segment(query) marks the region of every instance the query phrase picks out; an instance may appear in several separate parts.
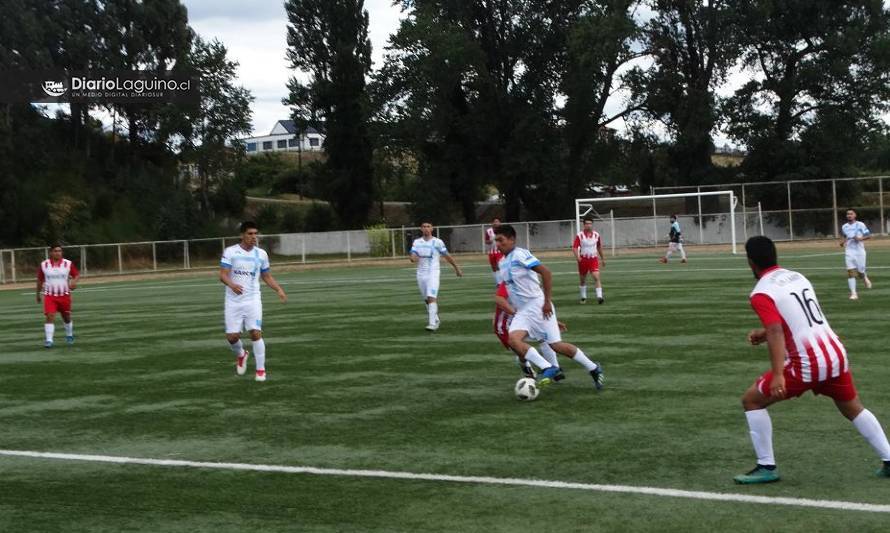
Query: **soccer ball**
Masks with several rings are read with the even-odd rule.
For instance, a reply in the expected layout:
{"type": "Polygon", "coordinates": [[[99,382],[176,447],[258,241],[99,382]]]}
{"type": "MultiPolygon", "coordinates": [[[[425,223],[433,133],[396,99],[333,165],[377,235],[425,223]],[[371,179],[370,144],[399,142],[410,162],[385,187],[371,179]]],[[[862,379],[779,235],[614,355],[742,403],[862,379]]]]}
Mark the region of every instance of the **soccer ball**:
{"type": "Polygon", "coordinates": [[[516,382],[514,390],[517,398],[522,401],[532,401],[537,398],[540,390],[536,381],[531,378],[521,378],[516,382]]]}

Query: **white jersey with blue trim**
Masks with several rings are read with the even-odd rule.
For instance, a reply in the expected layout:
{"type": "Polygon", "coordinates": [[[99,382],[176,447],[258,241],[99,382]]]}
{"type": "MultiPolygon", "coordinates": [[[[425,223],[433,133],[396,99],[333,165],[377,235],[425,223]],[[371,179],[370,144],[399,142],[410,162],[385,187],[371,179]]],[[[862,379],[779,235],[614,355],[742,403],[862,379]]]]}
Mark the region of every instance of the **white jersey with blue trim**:
{"type": "Polygon", "coordinates": [[[519,311],[533,303],[541,305],[544,295],[538,274],[532,269],[542,263],[528,250],[523,248],[516,247],[499,262],[500,277],[507,285],[510,304],[519,311]]]}
{"type": "Polygon", "coordinates": [[[263,250],[255,246],[246,251],[241,245],[237,244],[226,248],[223,253],[221,260],[221,267],[230,270],[230,279],[244,289],[241,295],[235,294],[230,287],[226,286],[225,293],[227,302],[238,303],[260,299],[260,275],[270,270],[268,254],[263,250]]]}
{"type": "Polygon", "coordinates": [[[870,231],[864,223],[860,221],[856,221],[852,223],[845,223],[842,227],[842,232],[846,240],[845,248],[848,253],[858,253],[866,251],[863,241],[857,241],[855,237],[860,236],[864,237],[870,235],[870,231]]]}
{"type": "Polygon", "coordinates": [[[417,266],[417,276],[422,277],[430,275],[436,275],[440,273],[440,257],[449,255],[447,249],[444,243],[441,239],[434,237],[428,240],[421,238],[416,239],[413,243],[410,252],[418,257],[417,266]]]}

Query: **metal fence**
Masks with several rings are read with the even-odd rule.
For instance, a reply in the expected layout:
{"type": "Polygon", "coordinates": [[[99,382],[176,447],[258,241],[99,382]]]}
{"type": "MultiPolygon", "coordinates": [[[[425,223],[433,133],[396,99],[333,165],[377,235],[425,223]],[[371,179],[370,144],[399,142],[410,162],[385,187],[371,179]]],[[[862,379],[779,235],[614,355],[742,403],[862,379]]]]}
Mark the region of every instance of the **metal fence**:
{"type": "MultiPolygon", "coordinates": [[[[736,214],[737,237],[742,243],[748,236],[764,234],[776,240],[815,239],[837,237],[847,207],[857,208],[860,219],[876,233],[887,234],[889,218],[885,208],[883,182],[890,175],[869,178],[715,185],[711,186],[659,188],[652,192],[733,189],[739,198],[736,214]]],[[[725,200],[700,203],[694,199],[646,201],[638,205],[604,205],[594,225],[613,254],[624,248],[655,246],[666,243],[670,214],[677,213],[687,244],[731,244],[730,209],[725,200]]],[[[238,236],[218,238],[165,241],[76,245],[65,246],[65,256],[75,262],[84,276],[101,276],[215,268],[224,248],[240,241],[238,236]]],[[[395,258],[405,256],[420,232],[418,226],[347,231],[261,235],[259,244],[269,252],[272,264],[302,264],[395,258]]],[[[576,230],[574,220],[512,222],[517,231],[517,245],[536,251],[569,250],[576,230]]],[[[0,249],[0,283],[30,282],[34,280],[39,263],[48,257],[49,247],[0,249]]],[[[485,253],[485,225],[437,226],[436,233],[454,253],[485,253]]]]}

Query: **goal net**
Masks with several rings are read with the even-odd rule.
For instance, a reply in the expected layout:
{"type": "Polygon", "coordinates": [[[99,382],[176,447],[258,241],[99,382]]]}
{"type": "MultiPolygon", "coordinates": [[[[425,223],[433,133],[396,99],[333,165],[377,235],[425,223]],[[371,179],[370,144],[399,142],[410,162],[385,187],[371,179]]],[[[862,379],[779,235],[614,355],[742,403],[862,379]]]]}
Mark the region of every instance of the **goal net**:
{"type": "Polygon", "coordinates": [[[584,218],[591,217],[594,221],[594,226],[601,235],[605,248],[611,248],[614,256],[617,248],[648,247],[666,244],[669,240],[670,220],[671,215],[676,215],[681,228],[684,244],[729,244],[733,254],[737,253],[736,225],[738,215],[736,211],[737,197],[732,190],[655,195],[584,198],[575,200],[575,226],[579,232],[584,218]]]}

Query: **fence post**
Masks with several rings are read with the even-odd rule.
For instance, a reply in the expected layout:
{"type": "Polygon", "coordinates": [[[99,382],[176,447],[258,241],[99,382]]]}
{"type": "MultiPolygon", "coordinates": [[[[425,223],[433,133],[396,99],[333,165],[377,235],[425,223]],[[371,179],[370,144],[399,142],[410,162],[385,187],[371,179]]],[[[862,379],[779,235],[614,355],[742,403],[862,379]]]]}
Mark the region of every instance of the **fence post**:
{"type": "Polygon", "coordinates": [[[395,245],[395,231],[394,229],[390,229],[389,231],[391,239],[391,253],[393,258],[397,257],[396,256],[395,245]]]}
{"type": "Polygon", "coordinates": [[[760,235],[762,236],[764,235],[763,224],[763,219],[761,203],[762,202],[758,202],[757,206],[758,216],[759,221],[760,235]]]}
{"type": "Polygon", "coordinates": [[[837,206],[836,181],[833,178],[832,183],[832,192],[833,208],[832,213],[834,232],[834,237],[837,238],[839,237],[838,219],[837,206]]]}
{"type": "Polygon", "coordinates": [[[11,250],[10,252],[11,260],[11,265],[12,283],[16,283],[17,274],[16,271],[15,254],[15,250],[11,250]]]}
{"type": "Polygon", "coordinates": [[[482,243],[481,245],[483,254],[486,254],[488,250],[487,251],[486,240],[486,229],[484,224],[481,224],[480,227],[482,235],[482,243]]]}
{"type": "Polygon", "coordinates": [[[401,227],[402,254],[402,255],[406,255],[406,236],[405,227],[403,224],[401,227]]]}
{"type": "Polygon", "coordinates": [[[698,223],[700,240],[699,238],[699,245],[704,244],[703,233],[703,217],[701,199],[701,189],[700,185],[696,191],[700,194],[697,198],[698,208],[698,215],[699,219],[698,223]]]}
{"type": "Polygon", "coordinates": [[[46,247],[44,248],[45,258],[45,259],[49,259],[49,249],[50,248],[46,247]]]}
{"type": "Polygon", "coordinates": [[[610,210],[611,230],[611,239],[612,257],[616,257],[616,232],[614,214],[614,209],[610,210]]]}
{"type": "Polygon", "coordinates": [[[885,227],[884,216],[884,211],[883,188],[883,178],[879,178],[879,203],[880,215],[881,233],[887,235],[887,228],[885,227]]]}
{"type": "Polygon", "coordinates": [[[747,241],[748,236],[747,231],[747,216],[746,209],[745,190],[745,186],[743,183],[741,186],[742,199],[743,221],[743,229],[744,239],[747,241]]]}
{"type": "Polygon", "coordinates": [[[189,269],[189,262],[188,253],[189,255],[188,246],[188,242],[184,240],[183,243],[183,253],[184,257],[183,268],[185,269],[189,269]]]}
{"type": "Polygon", "coordinates": [[[350,237],[350,233],[347,229],[346,234],[346,239],[347,257],[347,261],[351,263],[351,246],[350,237]]]}
{"type": "Polygon", "coordinates": [[[525,221],[526,239],[526,245],[527,249],[531,250],[532,249],[530,239],[529,223],[525,221]]]}
{"type": "Polygon", "coordinates": [[[122,257],[122,251],[121,244],[117,244],[117,252],[118,258],[119,274],[122,274],[123,270],[122,257]]]}
{"type": "Polygon", "coordinates": [[[5,283],[5,278],[4,257],[4,251],[0,249],[0,284],[1,284],[5,283]]]}
{"type": "Polygon", "coordinates": [[[794,240],[793,233],[793,220],[792,213],[791,190],[791,181],[786,181],[787,190],[788,208],[789,235],[792,242],[794,240]]]}
{"type": "Polygon", "coordinates": [[[306,262],[306,235],[304,234],[302,235],[301,236],[301,262],[305,264],[306,262]]]}
{"type": "Polygon", "coordinates": [[[156,242],[152,242],[152,248],[153,266],[153,270],[157,272],[157,265],[156,246],[156,242]]]}
{"type": "Polygon", "coordinates": [[[225,253],[226,246],[225,243],[225,237],[221,238],[221,253],[225,253]]]}
{"type": "Polygon", "coordinates": [[[656,201],[655,197],[652,199],[653,217],[654,241],[654,246],[658,246],[658,227],[657,222],[656,201]]]}
{"type": "Polygon", "coordinates": [[[87,250],[86,246],[81,245],[81,269],[83,272],[84,276],[86,276],[88,272],[87,269],[87,250]]]}

